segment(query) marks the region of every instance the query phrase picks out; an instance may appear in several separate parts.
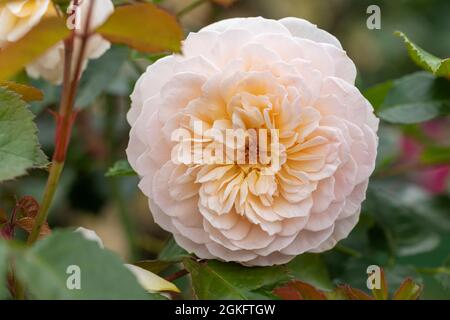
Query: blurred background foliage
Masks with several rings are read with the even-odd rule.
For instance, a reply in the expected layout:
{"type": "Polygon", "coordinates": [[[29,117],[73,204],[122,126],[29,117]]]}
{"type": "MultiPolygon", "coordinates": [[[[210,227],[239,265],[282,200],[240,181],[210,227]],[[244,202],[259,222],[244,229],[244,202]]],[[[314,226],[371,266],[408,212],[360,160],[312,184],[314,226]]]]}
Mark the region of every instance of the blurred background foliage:
{"type": "MultiPolygon", "coordinates": [[[[359,224],[346,240],[340,242],[335,249],[319,256],[305,255],[305,259],[314,256],[313,268],[320,268],[320,272],[300,273],[299,278],[326,288],[343,283],[362,289],[366,288],[366,268],[374,263],[385,268],[390,288],[396,288],[406,276],[424,284],[423,298],[450,299],[450,196],[448,164],[425,166],[420,162],[422,152],[430,146],[450,146],[449,117],[421,124],[400,126],[383,123],[380,129],[380,145],[376,171],[371,181],[359,224]]],[[[157,258],[170,236],[153,223],[145,197],[137,189],[138,178],[134,176],[106,177],[105,173],[117,160],[124,159],[129,127],[126,122],[126,113],[129,107],[129,96],[137,79],[147,66],[162,55],[145,55],[120,46],[115,46],[101,58],[90,63],[83,77],[76,105],[80,110],[61,183],[52,210],[49,223],[52,227],[81,226],[95,230],[104,241],[105,246],[117,252],[128,261],[157,258]]],[[[417,71],[418,67],[409,59],[402,41],[393,35],[394,30],[401,30],[423,48],[439,57],[448,57],[450,50],[450,0],[401,0],[397,1],[335,0],[239,0],[227,7],[217,4],[233,1],[218,0],[214,2],[197,1],[197,7],[179,17],[186,32],[195,31],[208,24],[224,18],[246,16],[261,16],[275,19],[290,16],[305,18],[333,34],[339,39],[358,68],[357,86],[363,91],[373,85],[417,71]],[[375,3],[381,7],[381,30],[366,29],[366,7],[375,3]]],[[[31,105],[36,116],[40,140],[47,155],[51,156],[55,129],[54,119],[44,108],[54,108],[59,98],[59,89],[41,81],[30,80],[21,75],[23,81],[28,81],[45,92],[45,100],[31,105]]],[[[10,211],[17,197],[28,195],[41,199],[46,177],[46,172],[35,170],[29,176],[2,184],[0,191],[0,202],[6,211],[10,211]]],[[[157,1],[171,12],[180,12],[194,1],[180,0],[157,1]]],[[[175,281],[180,288],[186,288],[184,298],[190,298],[186,277],[175,281]]]]}

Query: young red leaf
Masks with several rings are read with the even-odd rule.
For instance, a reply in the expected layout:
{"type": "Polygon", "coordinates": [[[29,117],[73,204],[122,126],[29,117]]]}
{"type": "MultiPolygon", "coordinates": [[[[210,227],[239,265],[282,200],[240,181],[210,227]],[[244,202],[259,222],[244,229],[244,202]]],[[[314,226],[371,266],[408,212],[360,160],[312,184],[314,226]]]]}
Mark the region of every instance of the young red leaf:
{"type": "Polygon", "coordinates": [[[327,300],[327,299],[324,293],[313,286],[309,284],[299,281],[295,280],[290,282],[284,286],[274,290],[274,294],[275,294],[286,300],[327,300]]]}
{"type": "Polygon", "coordinates": [[[57,43],[67,37],[70,32],[67,28],[63,19],[59,17],[49,17],[43,19],[32,29],[24,36],[16,42],[8,43],[5,47],[0,50],[0,81],[7,80],[18,72],[24,67],[40,56],[57,43]]]}
{"type": "MultiPolygon", "coordinates": [[[[35,218],[29,217],[24,217],[19,219],[18,219],[15,224],[18,228],[19,227],[28,233],[30,233],[32,230],[35,222],[35,218]]],[[[51,230],[48,224],[46,222],[42,227],[40,231],[39,236],[40,239],[50,234],[51,234],[51,230]]]]}
{"type": "Polygon", "coordinates": [[[17,93],[21,96],[24,101],[29,102],[34,101],[38,101],[43,99],[43,92],[38,89],[31,86],[25,85],[10,81],[0,81],[0,87],[4,87],[9,90],[17,93]]]}
{"type": "Polygon", "coordinates": [[[423,287],[415,283],[412,279],[408,278],[402,282],[402,283],[395,293],[394,292],[393,300],[417,300],[422,292],[423,287]]]}
{"type": "Polygon", "coordinates": [[[39,210],[39,203],[31,196],[24,196],[18,201],[17,206],[18,207],[23,211],[25,217],[28,217],[35,218],[39,210]]]}
{"type": "Polygon", "coordinates": [[[127,45],[137,50],[151,53],[161,51],[168,51],[179,52],[180,50],[183,33],[181,28],[176,20],[172,15],[150,3],[139,3],[135,4],[118,7],[105,23],[100,27],[96,31],[111,42],[127,45]]]}
{"type": "Polygon", "coordinates": [[[302,300],[302,297],[296,288],[288,284],[287,285],[277,288],[273,290],[273,294],[274,294],[284,300],[302,300]]]}
{"type": "Polygon", "coordinates": [[[342,290],[348,298],[348,299],[353,300],[374,300],[374,298],[366,293],[358,289],[350,287],[351,286],[345,285],[343,285],[338,288],[342,288],[342,290]]]}
{"type": "Polygon", "coordinates": [[[4,210],[0,208],[0,225],[8,221],[8,218],[6,212],[4,210]]]}

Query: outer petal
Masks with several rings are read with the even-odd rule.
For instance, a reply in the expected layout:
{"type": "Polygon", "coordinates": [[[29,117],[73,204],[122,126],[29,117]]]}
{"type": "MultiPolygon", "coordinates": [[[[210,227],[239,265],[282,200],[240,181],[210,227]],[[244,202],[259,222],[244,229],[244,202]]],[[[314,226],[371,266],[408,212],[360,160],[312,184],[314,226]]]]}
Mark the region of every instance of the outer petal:
{"type": "Polygon", "coordinates": [[[299,38],[303,38],[311,40],[317,42],[330,44],[340,49],[343,49],[339,41],[336,37],[325,31],[319,28],[315,25],[303,19],[292,17],[286,17],[278,21],[289,30],[292,35],[299,38]]]}

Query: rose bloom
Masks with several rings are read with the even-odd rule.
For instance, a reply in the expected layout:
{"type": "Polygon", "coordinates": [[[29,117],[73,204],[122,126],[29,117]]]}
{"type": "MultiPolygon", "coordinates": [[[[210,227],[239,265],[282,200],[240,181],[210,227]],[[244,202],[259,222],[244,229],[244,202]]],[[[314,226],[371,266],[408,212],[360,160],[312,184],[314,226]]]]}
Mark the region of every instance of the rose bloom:
{"type": "MultiPolygon", "coordinates": [[[[54,16],[58,13],[50,0],[19,0],[0,5],[0,48],[20,39],[41,21],[41,19],[47,16],[54,16]]],[[[59,42],[31,64],[25,67],[29,76],[37,78],[41,77],[54,84],[60,84],[63,78],[64,56],[64,46],[63,42],[59,42]]],[[[88,41],[85,53],[85,60],[83,65],[83,69],[86,67],[88,59],[96,59],[105,53],[110,48],[110,43],[102,38],[100,35],[92,35],[88,41]]],[[[92,30],[104,23],[114,10],[111,0],[95,0],[90,28],[92,30]]],[[[80,25],[80,29],[76,32],[83,33],[90,0],[81,0],[79,5],[80,25]]],[[[74,52],[76,53],[80,48],[81,40],[77,38],[75,42],[74,52]]],[[[74,7],[74,1],[72,1],[70,8],[74,7]]]]}
{"type": "MultiPolygon", "coordinates": [[[[189,35],[183,45],[183,54],[168,56],[151,65],[138,81],[131,96],[132,103],[128,118],[131,128],[127,153],[130,164],[141,177],[139,187],[147,197],[155,221],[163,228],[172,233],[180,246],[204,259],[216,258],[225,261],[234,261],[251,266],[264,266],[285,263],[303,252],[320,252],[331,249],[337,242],[346,237],[357,223],[370,176],[374,169],[378,139],[376,133],[379,124],[371,106],[354,85],[356,68],[335,37],[303,19],[287,18],[276,21],[259,17],[230,19],[217,22],[189,35]],[[170,137],[175,130],[182,128],[191,132],[195,142],[194,123],[201,121],[203,128],[230,129],[277,129],[279,133],[280,166],[271,174],[264,173],[265,164],[193,163],[172,160],[171,155],[180,145],[170,137]]],[[[199,146],[206,148],[215,141],[210,137],[201,137],[199,146]]]]}

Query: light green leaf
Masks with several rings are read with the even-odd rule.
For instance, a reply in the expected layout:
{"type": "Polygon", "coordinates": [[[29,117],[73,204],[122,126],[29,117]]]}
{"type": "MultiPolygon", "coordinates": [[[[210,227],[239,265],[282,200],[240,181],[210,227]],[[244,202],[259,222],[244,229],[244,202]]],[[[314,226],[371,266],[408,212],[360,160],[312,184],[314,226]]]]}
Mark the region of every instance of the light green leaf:
{"type": "Polygon", "coordinates": [[[64,19],[57,17],[49,17],[43,19],[30,31],[18,41],[7,44],[0,52],[0,81],[7,80],[13,76],[28,64],[40,56],[57,43],[65,38],[69,35],[70,31],[66,26],[64,19]]]}
{"type": "Polygon", "coordinates": [[[114,167],[109,168],[105,176],[109,177],[126,176],[132,176],[136,175],[136,172],[132,169],[127,160],[119,160],[112,166],[114,167]]]}
{"type": "Polygon", "coordinates": [[[176,20],[172,15],[150,3],[136,3],[138,4],[126,5],[118,7],[105,23],[97,31],[105,38],[114,43],[123,44],[138,50],[146,52],[153,52],[164,51],[179,52],[180,50],[183,33],[181,28],[176,20]]]}
{"type": "Polygon", "coordinates": [[[150,299],[153,295],[144,291],[133,274],[116,255],[109,251],[101,248],[96,242],[87,239],[77,232],[67,231],[55,231],[51,235],[40,241],[32,248],[24,248],[15,252],[16,270],[19,278],[26,287],[32,298],[41,299],[150,299]],[[72,275],[77,276],[77,270],[79,271],[81,289],[69,289],[66,283],[76,283],[75,278],[68,278],[72,275]]]}
{"type": "Polygon", "coordinates": [[[421,162],[428,165],[445,164],[450,164],[450,147],[430,146],[429,146],[422,152],[421,157],[421,162]]]}
{"type": "Polygon", "coordinates": [[[111,49],[106,52],[103,56],[98,59],[91,61],[81,80],[79,89],[75,105],[79,108],[83,108],[92,104],[98,96],[102,94],[110,84],[113,79],[115,79],[121,67],[128,57],[128,49],[124,47],[113,46],[111,49]]]}
{"type": "Polygon", "coordinates": [[[450,115],[450,82],[444,79],[436,78],[425,72],[418,72],[403,77],[394,81],[394,83],[383,102],[377,110],[379,117],[389,122],[406,124],[417,123],[433,119],[439,116],[450,115]]]}
{"type": "Polygon", "coordinates": [[[419,66],[425,70],[431,72],[433,75],[441,77],[450,77],[450,58],[441,59],[429,53],[418,46],[409,40],[407,36],[401,32],[397,31],[395,34],[403,39],[407,48],[409,55],[414,62],[419,66]]]}
{"type": "Polygon", "coordinates": [[[26,173],[26,170],[35,167],[42,167],[47,163],[46,158],[40,148],[37,136],[37,128],[33,121],[34,117],[33,113],[29,110],[25,103],[20,99],[18,95],[1,87],[0,89],[0,181],[9,180],[26,173]]]}
{"type": "Polygon", "coordinates": [[[274,295],[271,292],[276,286],[289,280],[289,276],[285,266],[263,267],[245,267],[235,263],[226,263],[213,260],[209,260],[206,262],[198,262],[192,259],[187,258],[183,260],[184,267],[189,271],[191,275],[195,293],[199,299],[236,299],[240,300],[257,299],[273,299],[274,295]]]}

